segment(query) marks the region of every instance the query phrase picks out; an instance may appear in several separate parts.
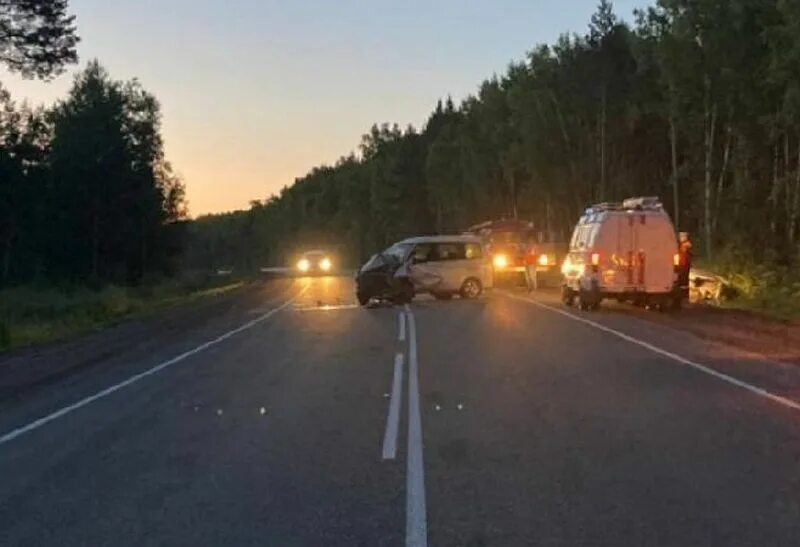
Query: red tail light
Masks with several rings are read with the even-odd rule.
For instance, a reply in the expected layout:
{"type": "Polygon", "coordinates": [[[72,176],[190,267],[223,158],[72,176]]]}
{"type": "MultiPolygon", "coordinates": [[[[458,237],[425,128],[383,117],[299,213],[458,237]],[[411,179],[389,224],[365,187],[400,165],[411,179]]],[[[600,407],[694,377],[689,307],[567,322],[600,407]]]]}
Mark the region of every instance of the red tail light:
{"type": "Polygon", "coordinates": [[[673,256],[673,263],[676,267],[681,265],[681,260],[680,255],[679,253],[675,253],[673,256]]]}

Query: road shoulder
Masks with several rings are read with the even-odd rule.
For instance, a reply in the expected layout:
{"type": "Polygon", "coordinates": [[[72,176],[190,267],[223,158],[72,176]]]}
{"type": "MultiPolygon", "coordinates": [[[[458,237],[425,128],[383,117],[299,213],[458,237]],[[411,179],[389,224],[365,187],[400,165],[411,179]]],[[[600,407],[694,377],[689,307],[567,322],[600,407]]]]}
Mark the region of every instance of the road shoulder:
{"type": "Polygon", "coordinates": [[[107,328],[66,341],[18,350],[0,357],[0,408],[23,398],[29,393],[66,379],[85,371],[112,366],[116,363],[126,362],[169,345],[172,341],[184,339],[213,322],[229,323],[242,316],[254,301],[277,297],[290,289],[293,281],[287,279],[261,281],[247,285],[236,291],[180,305],[149,317],[127,320],[107,328]]]}

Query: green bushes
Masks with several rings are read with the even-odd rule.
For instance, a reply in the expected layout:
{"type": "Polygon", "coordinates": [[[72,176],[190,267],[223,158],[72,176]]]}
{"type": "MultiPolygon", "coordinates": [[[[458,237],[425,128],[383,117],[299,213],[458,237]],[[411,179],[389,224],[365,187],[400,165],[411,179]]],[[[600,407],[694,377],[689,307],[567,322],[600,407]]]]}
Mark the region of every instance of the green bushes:
{"type": "Polygon", "coordinates": [[[199,298],[224,293],[241,286],[242,282],[235,279],[210,276],[188,276],[188,277],[140,287],[108,286],[96,291],[81,287],[65,288],[26,286],[0,291],[0,351],[15,347],[57,340],[76,333],[89,331],[107,326],[124,318],[147,313],[199,298]]]}
{"type": "Polygon", "coordinates": [[[728,307],[752,310],[783,319],[800,319],[800,268],[779,263],[769,257],[757,259],[745,252],[730,247],[721,251],[713,261],[704,262],[699,265],[724,277],[734,289],[736,297],[723,304],[728,307]]]}

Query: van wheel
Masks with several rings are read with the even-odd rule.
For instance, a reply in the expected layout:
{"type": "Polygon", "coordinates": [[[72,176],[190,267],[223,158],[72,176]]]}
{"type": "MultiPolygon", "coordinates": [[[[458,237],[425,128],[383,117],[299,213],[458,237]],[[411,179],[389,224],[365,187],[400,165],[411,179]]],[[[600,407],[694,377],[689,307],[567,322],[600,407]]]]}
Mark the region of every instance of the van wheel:
{"type": "Polygon", "coordinates": [[[667,299],[668,311],[673,312],[677,312],[682,309],[683,301],[683,292],[679,290],[675,290],[671,296],[667,299]]]}
{"type": "Polygon", "coordinates": [[[594,294],[589,291],[581,289],[578,294],[578,306],[580,310],[585,311],[591,311],[595,310],[599,308],[600,299],[594,294]]]}
{"type": "Polygon", "coordinates": [[[480,296],[483,290],[481,282],[477,279],[473,278],[469,278],[464,281],[460,290],[461,296],[466,299],[474,299],[480,296]]]}
{"type": "Polygon", "coordinates": [[[435,299],[443,301],[450,300],[452,299],[452,293],[440,292],[434,292],[436,293],[432,293],[435,299]]]}
{"type": "Polygon", "coordinates": [[[570,307],[574,306],[575,302],[575,292],[567,286],[562,286],[562,301],[564,305],[570,307]]]}
{"type": "Polygon", "coordinates": [[[366,306],[369,302],[371,297],[368,294],[360,292],[356,292],[358,293],[356,294],[358,303],[362,306],[366,306]]]}

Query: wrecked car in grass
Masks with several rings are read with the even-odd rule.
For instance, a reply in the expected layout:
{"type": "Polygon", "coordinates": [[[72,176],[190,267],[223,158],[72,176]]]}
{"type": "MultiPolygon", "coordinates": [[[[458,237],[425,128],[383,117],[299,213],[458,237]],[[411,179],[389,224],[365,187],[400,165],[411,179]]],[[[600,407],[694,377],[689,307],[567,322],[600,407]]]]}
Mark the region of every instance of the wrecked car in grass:
{"type": "Polygon", "coordinates": [[[479,297],[483,291],[492,287],[492,267],[479,238],[471,236],[427,236],[407,239],[393,245],[384,251],[373,256],[356,272],[356,295],[360,305],[367,305],[373,300],[381,300],[399,304],[409,303],[416,294],[428,293],[440,300],[447,300],[456,295],[469,299],[479,297]]]}

